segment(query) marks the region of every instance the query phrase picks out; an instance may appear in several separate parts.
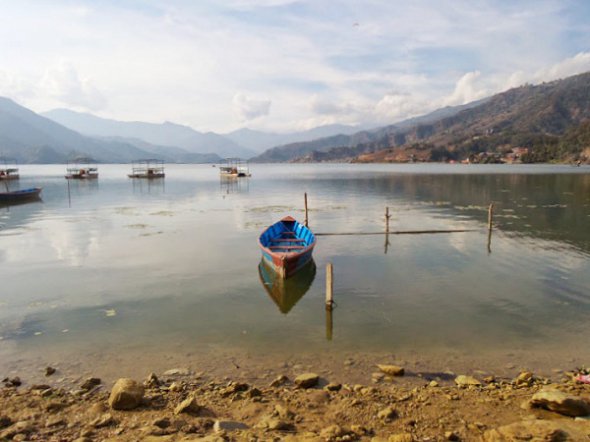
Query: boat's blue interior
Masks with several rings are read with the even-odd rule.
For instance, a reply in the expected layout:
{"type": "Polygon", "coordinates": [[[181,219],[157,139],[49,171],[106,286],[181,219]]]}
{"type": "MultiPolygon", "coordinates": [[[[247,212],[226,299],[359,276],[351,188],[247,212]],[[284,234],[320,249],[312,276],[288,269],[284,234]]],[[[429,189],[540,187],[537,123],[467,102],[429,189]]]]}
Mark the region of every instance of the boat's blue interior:
{"type": "Polygon", "coordinates": [[[270,226],[261,236],[260,239],[261,244],[275,252],[295,252],[306,248],[315,242],[315,237],[309,229],[295,220],[292,221],[282,220],[270,226]]]}

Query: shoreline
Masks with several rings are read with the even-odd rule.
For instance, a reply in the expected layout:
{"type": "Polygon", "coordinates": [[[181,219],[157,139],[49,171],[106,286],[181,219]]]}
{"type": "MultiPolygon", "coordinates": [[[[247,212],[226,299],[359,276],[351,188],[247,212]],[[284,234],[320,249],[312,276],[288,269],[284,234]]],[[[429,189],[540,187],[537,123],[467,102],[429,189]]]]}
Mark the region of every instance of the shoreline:
{"type": "MultiPolygon", "coordinates": [[[[524,435],[549,438],[540,440],[579,440],[580,435],[590,435],[590,419],[581,416],[590,414],[590,385],[574,382],[574,371],[556,374],[552,380],[525,370],[513,378],[494,375],[434,372],[418,374],[404,367],[385,362],[371,367],[367,382],[356,382],[354,375],[309,372],[306,365],[278,367],[273,377],[260,375],[248,383],[239,377],[214,376],[207,372],[178,367],[130,381],[117,398],[139,395],[136,403],[124,406],[113,397],[121,381],[113,382],[80,373],[65,386],[62,369],[51,367],[38,367],[45,380],[36,384],[21,376],[4,377],[0,395],[0,440],[72,440],[83,442],[99,440],[120,441],[168,441],[277,440],[334,441],[343,440],[396,441],[483,440],[488,441],[517,440],[524,435]],[[546,394],[567,395],[569,401],[578,401],[578,408],[551,411],[551,402],[540,402],[539,397],[546,394]],[[566,433],[570,438],[553,438],[566,433]]],[[[356,361],[346,360],[344,364],[355,365],[356,361]]]]}

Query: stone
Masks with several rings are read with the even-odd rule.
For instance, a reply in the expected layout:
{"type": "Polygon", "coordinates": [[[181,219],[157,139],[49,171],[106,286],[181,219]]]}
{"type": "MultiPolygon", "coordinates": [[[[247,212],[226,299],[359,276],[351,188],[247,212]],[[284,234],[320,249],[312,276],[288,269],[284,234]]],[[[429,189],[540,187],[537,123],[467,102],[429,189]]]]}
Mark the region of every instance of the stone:
{"type": "Polygon", "coordinates": [[[197,414],[201,410],[201,406],[197,402],[196,398],[194,396],[190,396],[179,404],[175,409],[174,412],[177,415],[182,413],[193,414],[197,414]]]}
{"type": "Polygon", "coordinates": [[[579,397],[568,394],[553,388],[544,388],[533,395],[530,403],[532,407],[538,407],[553,411],[563,415],[572,417],[585,416],[590,415],[590,403],[579,397]]]}
{"type": "Polygon", "coordinates": [[[258,428],[264,429],[272,431],[283,431],[292,429],[292,424],[272,415],[264,416],[256,426],[258,428]]]}
{"type": "Polygon", "coordinates": [[[99,416],[90,422],[90,425],[95,428],[102,428],[110,426],[115,424],[115,421],[110,413],[106,413],[100,416],[99,416]]]}
{"type": "Polygon", "coordinates": [[[378,412],[377,417],[382,420],[391,420],[396,418],[397,414],[396,410],[392,407],[387,407],[378,412]]]}
{"type": "Polygon", "coordinates": [[[296,377],[294,381],[296,385],[300,388],[310,388],[316,386],[319,380],[319,376],[317,374],[313,373],[306,373],[300,375],[296,377]]]}
{"type": "Polygon", "coordinates": [[[532,372],[526,371],[525,372],[521,372],[514,380],[514,384],[518,386],[530,386],[532,385],[534,381],[534,377],[532,372]]]}
{"type": "Polygon", "coordinates": [[[158,378],[155,373],[151,372],[148,376],[144,382],[144,385],[151,388],[157,387],[161,384],[158,378]]]}
{"type": "Polygon", "coordinates": [[[169,387],[169,391],[176,392],[181,392],[183,389],[183,383],[181,382],[172,382],[172,383],[169,387]]]}
{"type": "Polygon", "coordinates": [[[275,404],[274,412],[282,419],[292,420],[294,418],[295,414],[287,407],[281,404],[277,404],[276,406],[275,404]]]}
{"type": "Polygon", "coordinates": [[[0,429],[2,429],[12,425],[13,421],[7,416],[0,416],[0,429]]]}
{"type": "Polygon", "coordinates": [[[67,424],[67,423],[62,417],[58,416],[50,418],[46,421],[45,427],[46,426],[48,428],[58,426],[62,426],[67,424]]]}
{"type": "Polygon", "coordinates": [[[175,369],[170,369],[164,372],[164,376],[189,376],[191,372],[188,368],[173,368],[175,369]]]}
{"type": "Polygon", "coordinates": [[[53,375],[56,371],[56,369],[50,366],[47,366],[45,369],[45,376],[49,376],[53,375]]]}
{"type": "Polygon", "coordinates": [[[320,435],[320,436],[329,440],[332,439],[336,438],[340,438],[348,434],[349,432],[345,429],[339,425],[335,424],[325,428],[321,430],[320,435]]]}
{"type": "Polygon", "coordinates": [[[382,372],[387,375],[392,376],[402,376],[406,373],[405,372],[404,368],[396,365],[378,364],[377,365],[377,366],[381,372],[382,372]]]}
{"type": "Polygon", "coordinates": [[[342,388],[342,384],[338,383],[334,383],[332,382],[323,387],[328,391],[338,391],[342,388]]]}
{"type": "Polygon", "coordinates": [[[586,440],[587,435],[590,431],[590,423],[585,422],[581,423],[562,418],[555,420],[542,420],[530,419],[486,431],[483,436],[483,442],[523,441],[547,441],[551,442],[572,441],[579,441],[586,440]]]}
{"type": "Polygon", "coordinates": [[[456,433],[452,431],[446,431],[445,434],[445,439],[451,441],[460,441],[460,438],[457,433],[456,433]]]}
{"type": "Polygon", "coordinates": [[[122,378],[117,380],[112,389],[108,401],[112,409],[119,410],[130,410],[140,406],[144,393],[144,387],[140,384],[132,379],[126,378],[122,378]]]}
{"type": "Polygon", "coordinates": [[[101,384],[101,379],[99,378],[92,377],[88,378],[81,384],[80,388],[87,391],[101,384]]]}
{"type": "Polygon", "coordinates": [[[152,422],[153,425],[159,428],[163,429],[169,427],[171,424],[170,419],[165,417],[163,418],[159,418],[152,422]]]}
{"type": "Polygon", "coordinates": [[[233,421],[228,421],[216,420],[213,427],[214,432],[218,433],[225,431],[229,432],[239,430],[244,430],[249,428],[248,425],[241,422],[233,421]]]}
{"type": "Polygon", "coordinates": [[[272,387],[276,387],[281,386],[287,383],[290,380],[284,375],[280,375],[272,381],[270,385],[272,387]]]}
{"type": "Polygon", "coordinates": [[[454,380],[454,381],[457,385],[461,387],[474,386],[481,386],[481,385],[480,381],[479,381],[473,377],[464,375],[458,375],[454,380]]]}

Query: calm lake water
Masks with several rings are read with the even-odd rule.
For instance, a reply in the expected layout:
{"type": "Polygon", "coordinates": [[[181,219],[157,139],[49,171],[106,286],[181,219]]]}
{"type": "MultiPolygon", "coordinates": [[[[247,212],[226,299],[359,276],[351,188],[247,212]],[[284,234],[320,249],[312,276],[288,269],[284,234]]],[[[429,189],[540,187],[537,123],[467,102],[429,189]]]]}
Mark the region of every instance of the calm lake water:
{"type": "Polygon", "coordinates": [[[140,358],[147,367],[175,364],[193,364],[217,354],[274,357],[279,360],[297,355],[342,357],[359,352],[381,352],[399,360],[413,355],[445,361],[445,355],[477,361],[541,361],[563,369],[590,359],[590,168],[565,166],[323,165],[252,165],[250,179],[220,181],[217,168],[206,165],[167,165],[165,181],[128,180],[129,165],[100,165],[98,182],[71,182],[68,190],[64,166],[20,166],[22,179],[12,187],[43,186],[42,201],[0,209],[0,373],[17,371],[33,364],[77,363],[97,367],[109,361],[124,366],[140,358]],[[303,192],[308,192],[311,229],[318,233],[383,231],[385,206],[392,212],[391,230],[464,229],[468,232],[420,235],[391,235],[385,251],[385,235],[349,236],[319,236],[314,255],[316,270],[305,273],[284,292],[265,285],[259,271],[260,253],[256,241],[263,228],[289,214],[303,221],[303,192]],[[325,268],[328,261],[334,264],[336,308],[329,323],[324,307],[325,268]],[[495,202],[495,229],[488,249],[487,206],[495,202]]]}

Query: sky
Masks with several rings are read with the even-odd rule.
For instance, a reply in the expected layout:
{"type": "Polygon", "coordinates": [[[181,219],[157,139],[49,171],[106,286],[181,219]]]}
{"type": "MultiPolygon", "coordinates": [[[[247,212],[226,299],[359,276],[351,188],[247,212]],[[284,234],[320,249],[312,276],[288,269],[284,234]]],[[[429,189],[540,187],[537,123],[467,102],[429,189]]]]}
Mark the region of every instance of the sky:
{"type": "Polygon", "coordinates": [[[590,71],[590,2],[585,0],[199,0],[108,0],[98,1],[0,0],[0,94],[39,113],[59,107],[125,121],[172,122],[188,125],[197,130],[223,133],[242,128],[279,132],[299,131],[327,124],[380,126],[423,114],[441,107],[467,103],[526,83],[535,84],[590,71]]]}

